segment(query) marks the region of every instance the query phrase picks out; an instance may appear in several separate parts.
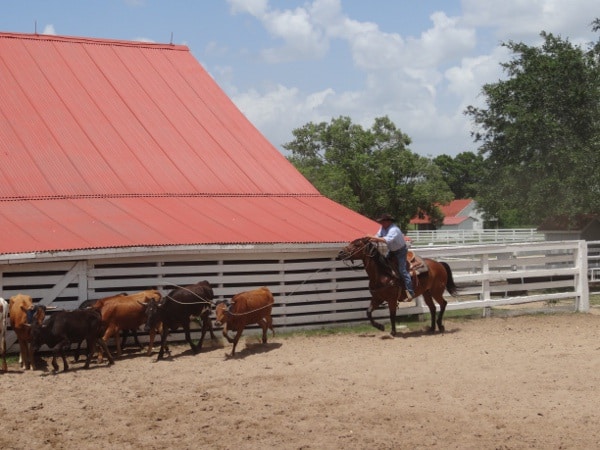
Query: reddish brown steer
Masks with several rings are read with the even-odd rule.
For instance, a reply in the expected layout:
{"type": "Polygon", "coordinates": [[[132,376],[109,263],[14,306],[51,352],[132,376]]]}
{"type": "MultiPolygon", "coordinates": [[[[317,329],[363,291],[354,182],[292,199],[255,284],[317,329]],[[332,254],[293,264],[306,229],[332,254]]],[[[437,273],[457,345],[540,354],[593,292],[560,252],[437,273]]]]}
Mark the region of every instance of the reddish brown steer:
{"type": "MultiPolygon", "coordinates": [[[[100,312],[102,317],[102,323],[105,328],[105,332],[102,338],[106,343],[112,336],[116,339],[117,356],[121,356],[122,352],[119,334],[120,330],[128,330],[137,329],[146,322],[146,309],[142,305],[152,299],[159,302],[162,297],[159,291],[155,290],[148,290],[128,295],[120,295],[97,301],[91,308],[100,312]]],[[[149,338],[148,355],[152,352],[153,343],[156,332],[156,327],[150,330],[149,338]]],[[[102,361],[102,354],[99,353],[99,361],[102,361]]]]}
{"type": "MultiPolygon", "coordinates": [[[[19,360],[21,368],[25,368],[26,370],[33,369],[33,354],[31,344],[31,333],[30,326],[27,319],[27,311],[32,309],[33,305],[33,299],[28,295],[22,294],[18,294],[10,298],[9,303],[9,313],[11,326],[17,337],[20,348],[20,356],[19,360]]],[[[35,319],[40,325],[43,321],[45,316],[45,311],[42,307],[35,319]]]]}
{"type": "Polygon", "coordinates": [[[267,329],[271,329],[274,336],[274,331],[271,314],[274,299],[272,294],[267,287],[262,287],[257,289],[236,294],[231,300],[231,304],[223,303],[219,303],[216,307],[216,325],[223,325],[223,336],[233,345],[231,356],[234,356],[236,346],[246,326],[250,324],[258,324],[263,330],[262,339],[263,344],[267,342],[267,329]],[[236,332],[235,338],[231,339],[228,334],[229,329],[236,332]]]}

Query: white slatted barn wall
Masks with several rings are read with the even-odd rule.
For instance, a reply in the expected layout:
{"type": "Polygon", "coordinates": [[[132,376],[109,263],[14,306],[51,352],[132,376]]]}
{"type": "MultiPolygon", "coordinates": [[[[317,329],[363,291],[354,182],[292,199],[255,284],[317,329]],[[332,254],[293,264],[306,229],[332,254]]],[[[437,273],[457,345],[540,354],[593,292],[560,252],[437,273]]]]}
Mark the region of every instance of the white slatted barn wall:
{"type": "Polygon", "coordinates": [[[157,288],[165,295],[173,288],[206,280],[210,282],[215,293],[215,301],[229,299],[236,293],[266,285],[273,292],[275,299],[273,318],[276,327],[288,329],[321,327],[328,324],[364,322],[369,296],[366,275],[363,270],[356,271],[334,260],[335,252],[330,251],[320,257],[315,257],[314,253],[235,255],[214,255],[204,254],[194,258],[185,255],[127,259],[119,260],[91,261],[88,270],[88,298],[98,298],[123,292],[133,292],[150,288],[157,288]]]}
{"type": "MultiPolygon", "coordinates": [[[[60,261],[49,263],[29,263],[0,266],[2,295],[7,301],[11,296],[21,293],[30,295],[36,303],[54,306],[58,304],[60,308],[75,309],[79,305],[82,292],[85,296],[85,291],[80,289],[86,285],[85,268],[85,262],[71,261],[60,261]]],[[[6,336],[8,349],[17,341],[14,334],[11,330],[6,336]]]]}

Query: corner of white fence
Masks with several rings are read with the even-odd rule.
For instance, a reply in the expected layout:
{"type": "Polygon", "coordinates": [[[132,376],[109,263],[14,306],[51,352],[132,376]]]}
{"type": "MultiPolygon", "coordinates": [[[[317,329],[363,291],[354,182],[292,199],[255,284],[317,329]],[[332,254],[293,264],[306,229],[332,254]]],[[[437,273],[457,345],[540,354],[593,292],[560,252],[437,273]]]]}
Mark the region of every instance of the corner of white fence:
{"type": "Polygon", "coordinates": [[[587,241],[583,240],[579,240],[578,243],[577,262],[577,266],[579,269],[579,273],[576,277],[575,283],[576,295],[576,311],[581,312],[589,312],[590,307],[589,298],[588,271],[588,252],[587,241]]]}

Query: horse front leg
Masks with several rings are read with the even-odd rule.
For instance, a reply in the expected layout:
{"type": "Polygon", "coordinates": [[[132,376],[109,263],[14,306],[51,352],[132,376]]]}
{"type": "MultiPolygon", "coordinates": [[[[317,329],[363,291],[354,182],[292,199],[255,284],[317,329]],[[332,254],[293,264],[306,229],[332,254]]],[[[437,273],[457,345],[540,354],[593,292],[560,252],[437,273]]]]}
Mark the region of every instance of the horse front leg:
{"type": "Polygon", "coordinates": [[[372,301],[367,310],[367,316],[372,326],[376,328],[381,331],[384,331],[385,329],[383,325],[375,321],[372,316],[372,312],[375,310],[378,305],[374,305],[373,301],[372,301]]]}
{"type": "Polygon", "coordinates": [[[390,334],[393,336],[397,336],[396,325],[396,321],[397,303],[394,301],[388,301],[389,316],[390,318],[391,326],[391,330],[390,334]]]}

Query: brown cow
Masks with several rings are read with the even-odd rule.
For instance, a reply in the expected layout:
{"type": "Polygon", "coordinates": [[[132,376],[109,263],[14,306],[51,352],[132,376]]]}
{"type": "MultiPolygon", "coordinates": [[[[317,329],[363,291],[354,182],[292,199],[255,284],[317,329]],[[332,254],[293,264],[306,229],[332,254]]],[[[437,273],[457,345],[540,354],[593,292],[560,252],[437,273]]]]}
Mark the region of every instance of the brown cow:
{"type": "MultiPolygon", "coordinates": [[[[102,318],[102,322],[105,328],[103,339],[105,343],[112,337],[116,337],[117,356],[121,356],[122,352],[119,334],[120,330],[128,330],[137,329],[147,321],[146,310],[142,305],[152,299],[156,301],[160,301],[162,297],[158,290],[148,290],[124,296],[120,295],[112,298],[102,299],[95,303],[91,308],[100,311],[102,318]]],[[[156,328],[150,330],[149,339],[148,355],[152,352],[153,345],[156,332],[156,328]]],[[[102,354],[99,353],[98,361],[102,361],[102,354]]]]}
{"type": "Polygon", "coordinates": [[[4,298],[0,297],[0,356],[2,360],[1,372],[7,372],[6,351],[6,330],[8,325],[7,321],[8,315],[8,303],[4,298]]]}
{"type": "Polygon", "coordinates": [[[223,324],[223,336],[233,345],[231,356],[235,355],[235,349],[244,329],[247,325],[257,323],[263,330],[262,339],[263,344],[267,342],[267,329],[271,329],[274,336],[274,331],[271,314],[272,306],[274,302],[273,295],[267,287],[262,287],[257,289],[236,294],[231,300],[231,304],[223,303],[219,303],[216,307],[216,325],[223,324]],[[232,340],[228,334],[229,329],[237,332],[235,336],[232,340]]]}
{"type": "MultiPolygon", "coordinates": [[[[33,300],[29,295],[21,294],[17,294],[9,299],[9,313],[11,326],[17,337],[20,348],[20,355],[19,360],[21,368],[25,368],[26,370],[33,369],[33,354],[31,344],[31,333],[30,326],[27,319],[27,311],[32,309],[33,305],[33,300]]],[[[45,310],[41,307],[33,319],[40,324],[43,322],[45,315],[45,310]]]]}

